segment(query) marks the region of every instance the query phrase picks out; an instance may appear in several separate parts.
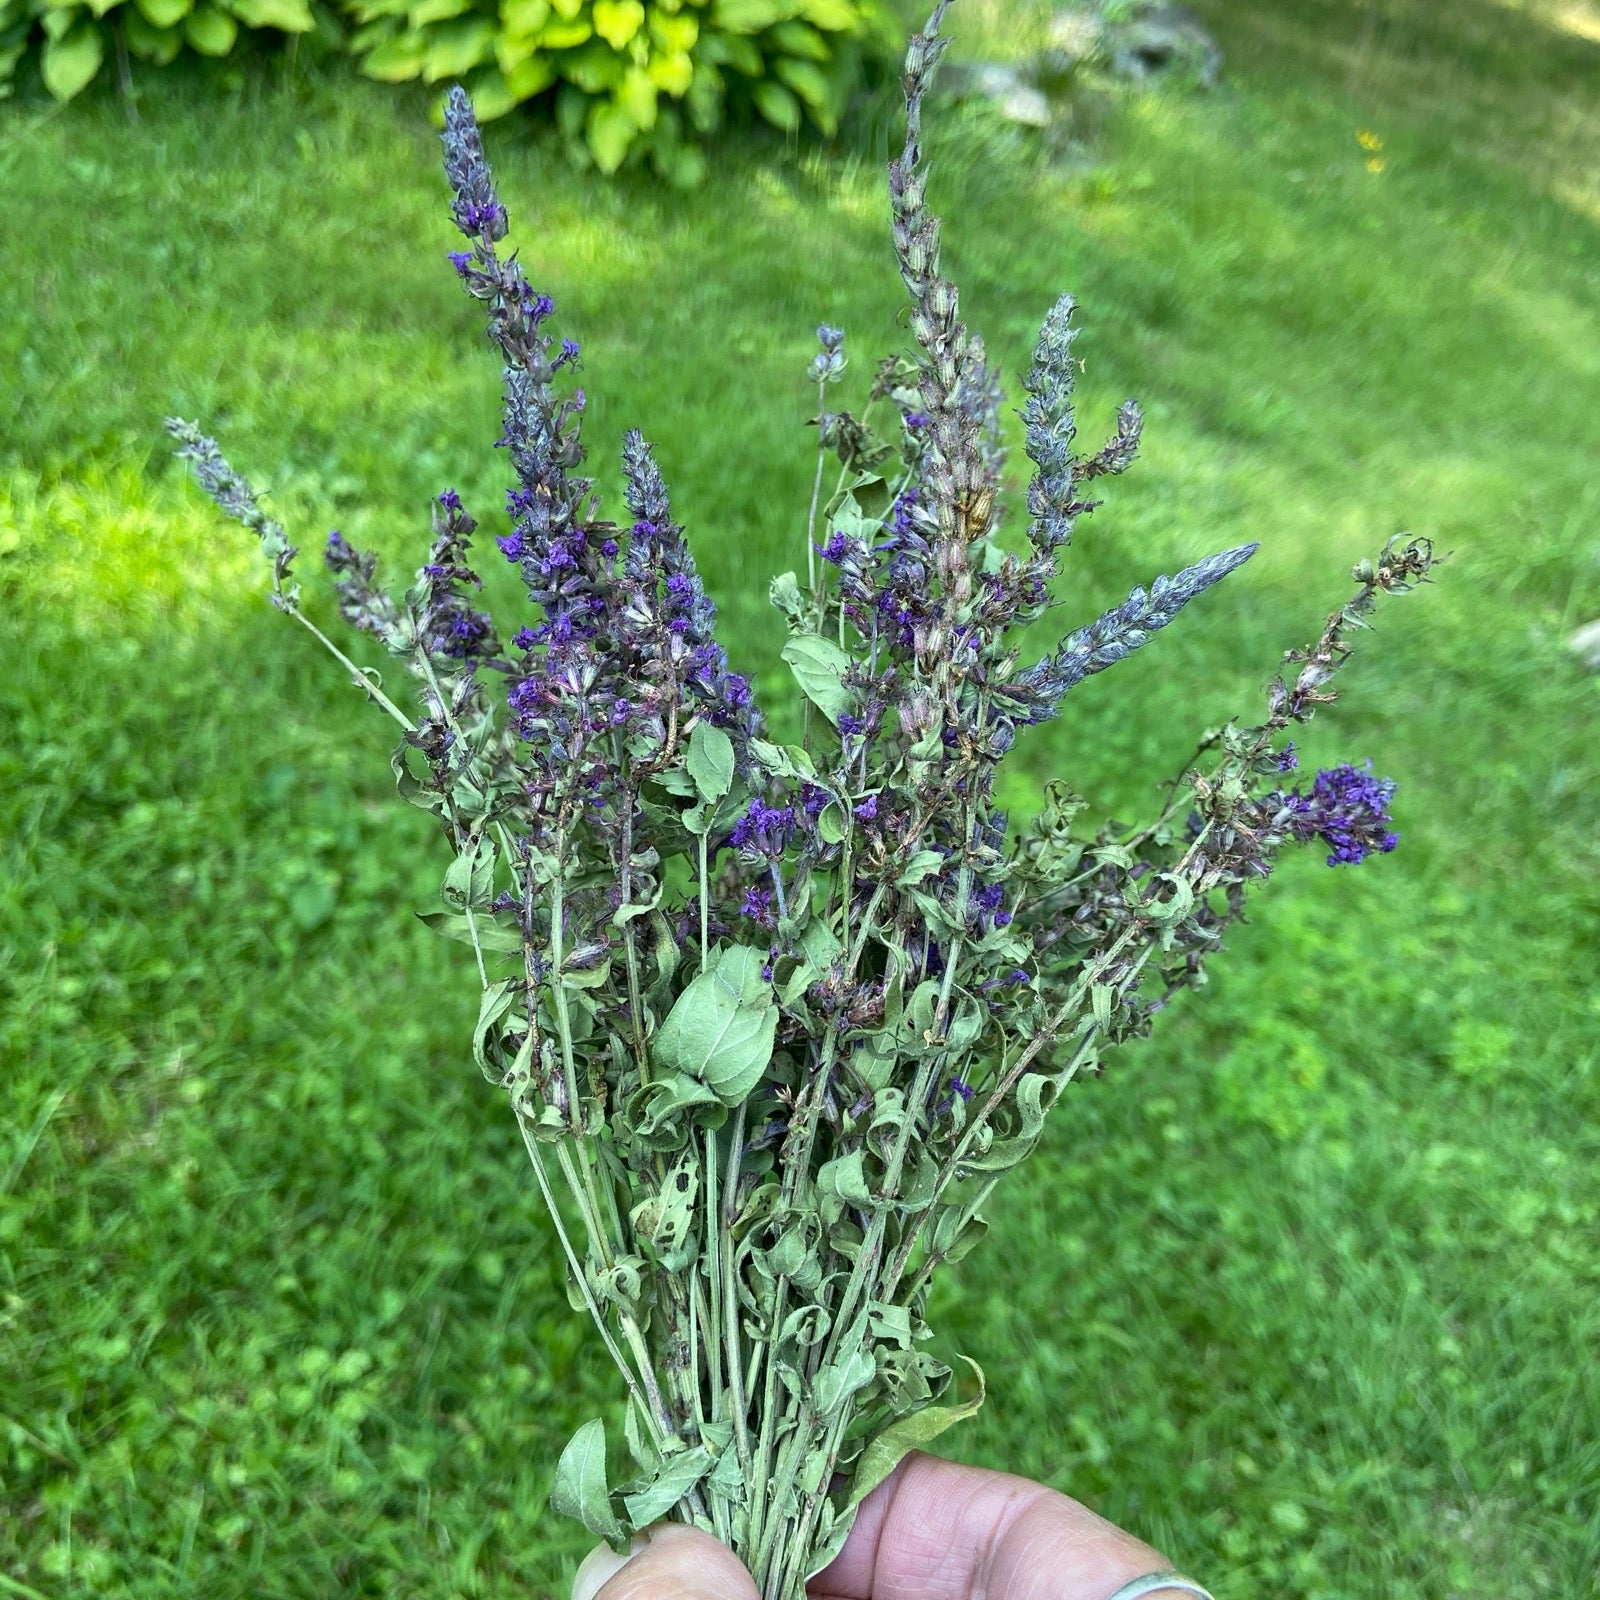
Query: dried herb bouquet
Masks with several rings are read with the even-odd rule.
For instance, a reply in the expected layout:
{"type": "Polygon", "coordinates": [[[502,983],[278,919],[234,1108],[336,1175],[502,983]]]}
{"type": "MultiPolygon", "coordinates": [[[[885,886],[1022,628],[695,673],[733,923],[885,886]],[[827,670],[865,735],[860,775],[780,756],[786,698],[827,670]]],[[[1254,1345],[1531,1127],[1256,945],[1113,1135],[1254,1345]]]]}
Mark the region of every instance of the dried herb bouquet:
{"type": "Polygon", "coordinates": [[[1094,484],[1134,460],[1141,413],[1128,403],[1104,448],[1074,453],[1072,299],[1048,312],[1026,379],[1027,524],[1009,552],[1000,538],[999,391],[980,339],[963,325],[924,197],[920,113],[939,56],[942,4],[906,56],[907,142],[889,170],[894,249],[910,300],[915,349],[879,364],[860,416],[829,405],[846,365],[841,331],[818,330],[818,459],[804,567],[772,582],[806,730],[801,744],[779,744],[714,636],[714,614],[649,444],[631,432],[622,455],[624,518],[603,520],[582,467],[583,391],[567,387],[578,347],[548,332],[553,308],[501,246],[508,229],[466,96],[450,95],[444,137],[454,219],[470,247],[451,258],[503,359],[504,439],[516,475],[498,551],[521,572],[533,616],[507,639],[479,605],[470,516],[452,490],[437,497],[430,556],[402,597],[378,586],[374,561],[332,533],[325,552],[345,619],[402,659],[416,683],[409,711],[325,637],[301,608],[287,534],[196,426],[168,424],[208,493],[261,538],[278,606],[316,634],[403,732],[392,762],[401,795],[437,816],[452,852],[434,925],[472,947],[482,994],[473,1055],[509,1099],[568,1266],[571,1300],[591,1316],[623,1380],[632,1480],[612,1489],[602,1422],[584,1425],[562,1454],[551,1502],[614,1542],[664,1516],[692,1522],[732,1543],[768,1600],[790,1600],[842,1544],[858,1502],[909,1451],[976,1406],[944,1404],[953,1374],[925,1349],[928,1284],[983,1236],[982,1209],[1002,1175],[1030,1153],[1060,1092],[1192,984],[1284,847],[1320,839],[1335,864],[1391,848],[1388,784],[1347,765],[1295,787],[1292,729],[1312,716],[1377,596],[1413,588],[1431,567],[1426,542],[1389,543],[1311,647],[1288,653],[1258,721],[1209,733],[1152,822],[1136,828],[1074,829],[1081,800],[1056,783],[1040,816],[1015,831],[993,801],[996,770],[1020,728],[1049,720],[1075,685],[1135,650],[1255,549],[1233,548],[1150,584],[1025,666],[1015,638],[1050,605],[1050,583],[1094,484]]]}

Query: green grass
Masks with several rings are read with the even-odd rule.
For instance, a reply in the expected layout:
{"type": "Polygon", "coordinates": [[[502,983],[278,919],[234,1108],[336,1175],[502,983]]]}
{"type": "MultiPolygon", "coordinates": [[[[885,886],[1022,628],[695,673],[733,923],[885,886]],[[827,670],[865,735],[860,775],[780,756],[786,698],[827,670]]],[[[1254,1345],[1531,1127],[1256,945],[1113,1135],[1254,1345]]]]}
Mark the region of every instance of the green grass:
{"type": "MultiPolygon", "coordinates": [[[[1310,637],[1353,558],[1403,527],[1456,551],[1435,588],[1386,611],[1309,755],[1367,757],[1400,779],[1401,851],[1353,873],[1294,862],[1217,965],[1214,986],[1061,1106],[1047,1147],[1001,1197],[990,1242],[936,1296],[936,1323],[989,1371],[991,1404],[948,1448],[1058,1484],[1164,1547],[1221,1596],[1568,1598],[1595,1592],[1600,1562],[1600,737],[1600,696],[1562,640],[1600,607],[1600,212],[1596,5],[1217,0],[1202,7],[1229,54],[1222,93],[1112,101],[1092,169],[1039,161],[1026,141],[971,118],[935,122],[933,194],[969,315],[1013,374],[1052,295],[1069,286],[1084,305],[1084,431],[1099,435],[1125,393],[1147,403],[1148,450],[1081,535],[1062,598],[1075,621],[1157,570],[1249,536],[1262,555],[1134,661],[1075,693],[1069,719],[1018,750],[1018,803],[1058,771],[1121,815],[1142,807],[1200,726],[1252,707],[1281,647],[1310,637]],[[1357,131],[1380,134],[1385,170],[1369,174],[1357,131]]],[[[164,413],[202,416],[310,546],[331,521],[400,562],[420,548],[428,496],[451,482],[481,508],[500,502],[493,363],[451,276],[435,144],[419,98],[333,77],[286,88],[269,71],[149,77],[136,126],[109,93],[56,113],[25,93],[0,119],[0,594],[0,1592],[28,1596],[533,1596],[559,1593],[584,1539],[543,1509],[560,1441],[615,1397],[605,1363],[571,1311],[512,1124],[466,1053],[476,985],[461,952],[422,931],[442,861],[425,819],[390,799],[385,729],[263,599],[254,552],[185,485],[158,433],[164,413]]],[[[585,348],[595,458],[604,474],[629,423],[654,435],[739,658],[777,687],[766,577],[797,560],[810,465],[803,370],[818,319],[848,327],[858,368],[904,335],[873,135],[858,155],[724,154],[693,198],[573,176],[539,137],[502,125],[490,137],[527,262],[585,348]]],[[[1037,20],[996,4],[956,21],[965,41],[1020,41],[1037,20]]]]}

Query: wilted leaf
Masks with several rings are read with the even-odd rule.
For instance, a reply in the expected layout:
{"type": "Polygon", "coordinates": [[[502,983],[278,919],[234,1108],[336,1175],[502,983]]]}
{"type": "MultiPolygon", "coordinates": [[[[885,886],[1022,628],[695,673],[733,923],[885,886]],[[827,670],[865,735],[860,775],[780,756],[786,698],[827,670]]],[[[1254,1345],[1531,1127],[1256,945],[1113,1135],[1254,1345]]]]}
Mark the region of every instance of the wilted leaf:
{"type": "Polygon", "coordinates": [[[760,1079],[770,1059],[778,1016],[770,984],[762,977],[763,953],[746,946],[731,946],[713,955],[711,962],[684,990],[655,1037],[653,1055],[667,1071],[684,1072],[708,1085],[722,1102],[733,1105],[745,1099],[760,1079]]]}
{"type": "Polygon", "coordinates": [[[897,1419],[886,1427],[867,1445],[858,1462],[852,1482],[848,1505],[857,1505],[893,1472],[895,1468],[908,1453],[930,1442],[956,1423],[975,1414],[985,1400],[985,1379],[981,1368],[969,1358],[962,1357],[973,1370],[978,1380],[978,1393],[972,1400],[955,1406],[930,1406],[897,1419]]]}
{"type": "Polygon", "coordinates": [[[607,1477],[604,1423],[597,1417],[579,1428],[562,1452],[550,1494],[550,1507],[559,1514],[576,1518],[593,1534],[615,1544],[624,1537],[626,1530],[612,1508],[607,1477]]]}

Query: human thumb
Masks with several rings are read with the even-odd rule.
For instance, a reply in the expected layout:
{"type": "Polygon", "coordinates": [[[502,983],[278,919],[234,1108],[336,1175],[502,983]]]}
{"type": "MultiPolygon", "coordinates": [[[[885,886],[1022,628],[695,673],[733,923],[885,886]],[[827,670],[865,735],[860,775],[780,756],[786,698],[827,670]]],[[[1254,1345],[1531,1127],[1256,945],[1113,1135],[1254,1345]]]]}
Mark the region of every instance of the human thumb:
{"type": "Polygon", "coordinates": [[[584,1560],[574,1580],[572,1600],[760,1600],[752,1578],[731,1551],[706,1532],[678,1524],[662,1524],[635,1538],[629,1554],[620,1556],[601,1544],[584,1560]]]}

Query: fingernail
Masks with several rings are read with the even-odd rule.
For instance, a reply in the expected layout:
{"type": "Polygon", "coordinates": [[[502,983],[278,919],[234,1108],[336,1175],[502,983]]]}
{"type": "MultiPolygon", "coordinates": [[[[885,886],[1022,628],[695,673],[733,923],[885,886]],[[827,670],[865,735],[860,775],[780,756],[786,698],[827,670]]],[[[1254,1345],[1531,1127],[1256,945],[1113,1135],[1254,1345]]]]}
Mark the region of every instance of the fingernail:
{"type": "Polygon", "coordinates": [[[634,1535],[627,1555],[619,1555],[603,1542],[590,1552],[578,1569],[573,1582],[572,1600],[592,1600],[603,1586],[648,1545],[648,1537],[643,1533],[634,1535]]]}

